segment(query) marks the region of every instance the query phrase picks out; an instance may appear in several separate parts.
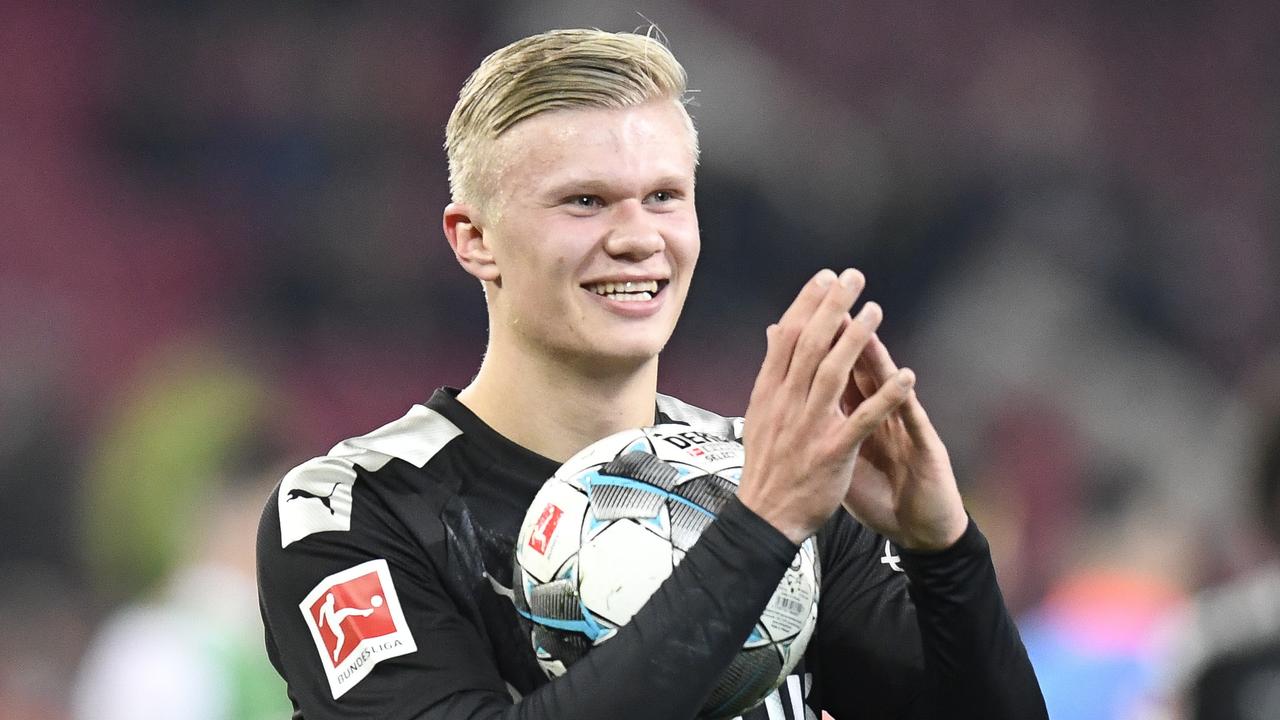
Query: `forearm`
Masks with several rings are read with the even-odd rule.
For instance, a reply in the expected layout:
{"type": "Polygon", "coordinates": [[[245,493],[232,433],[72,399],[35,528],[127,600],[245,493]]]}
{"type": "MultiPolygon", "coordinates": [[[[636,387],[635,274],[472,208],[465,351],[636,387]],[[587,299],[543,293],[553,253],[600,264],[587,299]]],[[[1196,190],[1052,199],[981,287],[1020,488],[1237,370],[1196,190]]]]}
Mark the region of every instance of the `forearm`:
{"type": "Polygon", "coordinates": [[[900,550],[901,562],[910,580],[909,593],[915,605],[921,634],[925,680],[929,691],[921,694],[921,706],[914,715],[933,718],[938,710],[945,709],[948,717],[1023,720],[1048,717],[1035,674],[1017,630],[1005,606],[996,579],[986,539],[971,521],[963,536],[949,549],[931,553],[900,550]]]}
{"type": "Polygon", "coordinates": [[[694,718],[705,699],[750,632],[796,552],[795,545],[736,501],[731,501],[654,596],[617,635],[574,664],[565,675],[532,692],[515,705],[495,694],[465,693],[448,699],[425,717],[495,720],[546,718],[694,718]]]}

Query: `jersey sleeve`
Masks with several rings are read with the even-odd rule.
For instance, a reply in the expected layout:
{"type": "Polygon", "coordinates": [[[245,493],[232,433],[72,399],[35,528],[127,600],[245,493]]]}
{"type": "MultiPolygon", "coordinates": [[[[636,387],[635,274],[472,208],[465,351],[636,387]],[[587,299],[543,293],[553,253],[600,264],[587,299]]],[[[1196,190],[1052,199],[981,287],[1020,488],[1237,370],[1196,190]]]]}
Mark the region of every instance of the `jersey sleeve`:
{"type": "Polygon", "coordinates": [[[462,690],[506,692],[481,638],[434,577],[433,565],[390,526],[364,521],[345,531],[317,532],[282,546],[277,498],[271,498],[260,524],[258,540],[258,574],[259,596],[270,660],[286,681],[297,719],[322,720],[329,718],[413,718],[451,692],[462,690]]]}
{"type": "Polygon", "coordinates": [[[385,720],[416,718],[693,718],[720,675],[741,646],[798,548],[735,500],[731,500],[654,596],[617,635],[574,664],[565,675],[513,702],[480,627],[451,601],[438,567],[425,553],[415,552],[390,522],[384,528],[367,522],[345,532],[318,532],[281,547],[276,497],[268,504],[259,532],[259,585],[270,657],[287,682],[297,719],[378,718],[385,720]]]}
{"type": "Polygon", "coordinates": [[[1048,717],[1042,694],[1021,640],[1003,602],[985,538],[972,521],[956,545],[941,552],[912,552],[897,548],[841,511],[824,529],[820,538],[823,578],[815,652],[821,703],[835,718],[967,718],[1031,720],[1048,717]]]}

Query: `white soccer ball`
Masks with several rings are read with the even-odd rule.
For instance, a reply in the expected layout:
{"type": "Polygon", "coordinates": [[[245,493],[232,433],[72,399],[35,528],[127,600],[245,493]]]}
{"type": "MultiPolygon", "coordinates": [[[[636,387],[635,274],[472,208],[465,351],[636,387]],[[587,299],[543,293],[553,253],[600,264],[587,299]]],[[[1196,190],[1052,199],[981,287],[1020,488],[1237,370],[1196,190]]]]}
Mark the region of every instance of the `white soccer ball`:
{"type": "MultiPolygon", "coordinates": [[[[669,575],[738,487],[744,458],[742,445],[680,425],[669,424],[624,431],[596,442],[569,459],[542,487],[528,510],[517,541],[513,586],[517,611],[530,622],[531,638],[540,666],[553,678],[628,622],[669,575]]],[[[816,624],[820,575],[813,538],[803,544],[754,628],[702,710],[706,717],[730,718],[755,706],[784,680],[802,656],[816,624]]]]}

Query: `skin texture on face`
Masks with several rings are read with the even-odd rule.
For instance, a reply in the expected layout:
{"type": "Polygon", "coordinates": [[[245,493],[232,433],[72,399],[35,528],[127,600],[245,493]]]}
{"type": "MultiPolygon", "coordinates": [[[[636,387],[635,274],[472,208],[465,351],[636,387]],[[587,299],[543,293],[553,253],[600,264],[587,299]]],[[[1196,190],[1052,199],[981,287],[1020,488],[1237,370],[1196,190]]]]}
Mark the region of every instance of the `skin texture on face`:
{"type": "MultiPolygon", "coordinates": [[[[486,213],[472,212],[464,205],[451,206],[456,215],[451,242],[467,270],[485,281],[490,315],[490,355],[522,357],[522,361],[559,364],[579,374],[595,376],[629,372],[652,364],[670,336],[684,303],[700,245],[694,201],[695,156],[684,111],[672,100],[660,100],[625,109],[578,109],[544,113],[519,123],[498,139],[490,150],[498,177],[486,213]],[[597,294],[598,283],[656,281],[660,289],[651,299],[633,303],[597,294]]],[[[446,232],[450,233],[450,211],[446,210],[446,232]]]]}

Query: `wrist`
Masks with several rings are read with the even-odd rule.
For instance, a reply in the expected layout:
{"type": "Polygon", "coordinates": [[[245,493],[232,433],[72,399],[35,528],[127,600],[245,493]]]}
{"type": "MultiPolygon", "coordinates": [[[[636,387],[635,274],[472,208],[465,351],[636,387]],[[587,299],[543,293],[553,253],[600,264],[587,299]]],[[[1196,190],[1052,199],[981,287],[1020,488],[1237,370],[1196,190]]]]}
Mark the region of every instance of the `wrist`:
{"type": "Polygon", "coordinates": [[[899,547],[918,552],[936,552],[948,549],[955,545],[965,533],[968,528],[970,520],[968,515],[961,506],[957,512],[949,514],[945,520],[918,528],[913,528],[911,533],[904,530],[902,537],[896,541],[899,547]]]}
{"type": "Polygon", "coordinates": [[[754,497],[739,496],[739,500],[745,509],[774,528],[777,532],[786,537],[793,545],[800,546],[814,531],[801,524],[788,520],[783,513],[779,513],[777,504],[771,503],[763,503],[754,497]]]}

